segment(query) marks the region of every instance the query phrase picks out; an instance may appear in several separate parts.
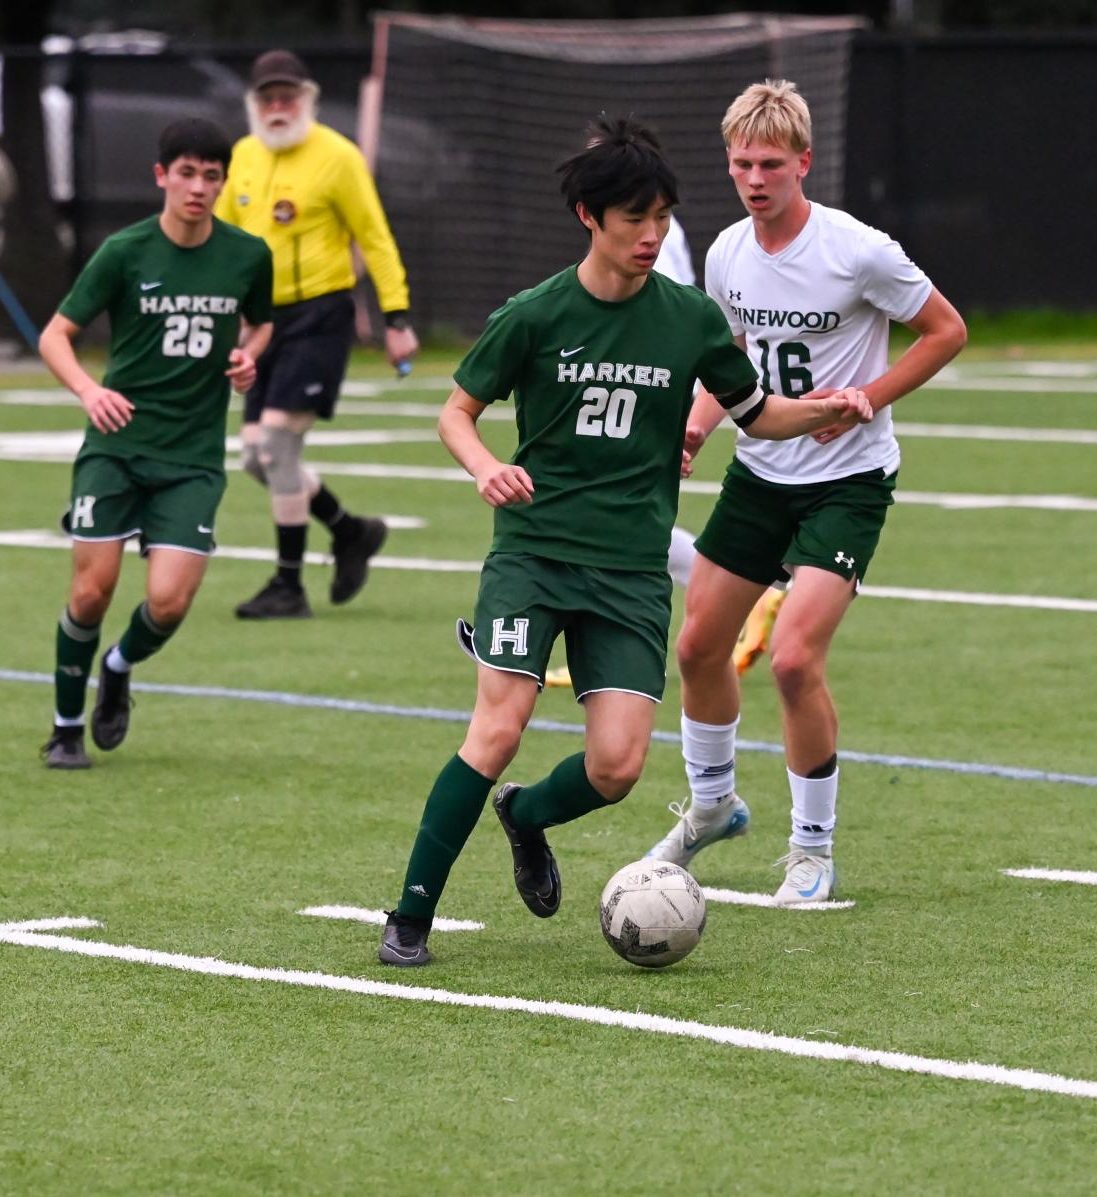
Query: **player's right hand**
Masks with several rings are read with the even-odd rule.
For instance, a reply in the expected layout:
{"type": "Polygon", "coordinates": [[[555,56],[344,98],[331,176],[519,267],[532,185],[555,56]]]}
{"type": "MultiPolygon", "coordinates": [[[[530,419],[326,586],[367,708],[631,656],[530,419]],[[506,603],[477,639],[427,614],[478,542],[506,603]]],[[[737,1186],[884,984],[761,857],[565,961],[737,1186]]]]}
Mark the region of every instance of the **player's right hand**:
{"type": "Polygon", "coordinates": [[[683,446],[682,460],[680,470],[680,476],[683,480],[692,476],[694,460],[706,440],[704,429],[695,425],[687,425],[683,446]]]}
{"type": "Polygon", "coordinates": [[[477,491],[489,505],[495,507],[532,502],[534,486],[531,478],[523,468],[515,465],[498,462],[476,476],[477,491]]]}
{"type": "Polygon", "coordinates": [[[99,431],[106,434],[118,431],[131,421],[134,410],[134,404],[121,394],[100,385],[96,385],[77,397],[93,426],[99,431]]]}
{"type": "Polygon", "coordinates": [[[707,438],[705,430],[700,426],[687,424],[684,440],[684,451],[688,454],[691,461],[696,457],[707,438]]]}

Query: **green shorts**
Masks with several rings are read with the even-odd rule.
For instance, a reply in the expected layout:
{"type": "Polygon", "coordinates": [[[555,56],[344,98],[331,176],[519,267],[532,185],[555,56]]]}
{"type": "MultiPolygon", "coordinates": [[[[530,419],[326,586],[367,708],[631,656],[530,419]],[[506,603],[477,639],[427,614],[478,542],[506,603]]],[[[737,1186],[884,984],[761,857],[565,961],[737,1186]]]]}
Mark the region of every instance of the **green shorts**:
{"type": "Polygon", "coordinates": [[[634,692],[660,702],[665,686],[672,583],[666,571],[622,571],[575,565],[527,554],[493,553],[484,562],[475,613],[472,650],[478,662],[500,670],[529,675],[542,687],[553,643],[563,631],[574,692],[579,699],[598,690],[634,692]]]}
{"type": "Polygon", "coordinates": [[[835,480],[798,485],[779,484],[763,480],[733,458],[714,509],[695,546],[702,555],[733,574],[764,585],[787,580],[791,566],[811,565],[861,583],[876,549],[889,505],[893,504],[897,473],[885,476],[880,469],[835,480]]]}
{"type": "Polygon", "coordinates": [[[208,556],[214,549],[214,517],[227,484],[223,472],[195,467],[182,466],[143,457],[126,458],[103,454],[91,454],[78,459],[74,467],[70,507],[62,520],[62,527],[77,541],[114,541],[140,536],[142,555],[154,547],[169,547],[208,556]]]}

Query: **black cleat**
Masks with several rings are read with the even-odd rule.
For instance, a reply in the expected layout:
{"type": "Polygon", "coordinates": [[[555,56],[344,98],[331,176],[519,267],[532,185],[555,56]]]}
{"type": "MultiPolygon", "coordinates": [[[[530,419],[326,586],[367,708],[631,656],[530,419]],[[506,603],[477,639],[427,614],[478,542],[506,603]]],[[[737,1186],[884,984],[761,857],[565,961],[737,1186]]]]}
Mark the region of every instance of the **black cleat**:
{"type": "Polygon", "coordinates": [[[91,718],[91,733],[93,741],[98,748],[105,751],[113,750],[121,744],[127,734],[133,700],[130,694],[130,673],[120,673],[108,668],[105,654],[100,667],[98,694],[91,718]]]}
{"type": "Polygon", "coordinates": [[[380,963],[400,967],[416,967],[428,964],[434,959],[425,944],[431,928],[431,921],[403,915],[389,911],[378,955],[380,963]]]}
{"type": "Polygon", "coordinates": [[[54,726],[50,739],[41,749],[41,755],[47,768],[67,770],[88,769],[92,763],[85,750],[83,726],[54,726]]]}
{"type": "Polygon", "coordinates": [[[553,916],[559,909],[562,893],[562,882],[554,856],[541,829],[519,828],[511,822],[508,811],[509,799],[522,787],[514,783],[504,783],[493,798],[493,806],[511,846],[514,868],[515,887],[528,909],[537,917],[546,918],[553,916]]]}
{"type": "Polygon", "coordinates": [[[258,620],[275,619],[295,619],[312,618],[312,613],[304,589],[287,582],[276,575],[251,599],[238,605],[235,609],[237,618],[258,620]]]}
{"type": "Polygon", "coordinates": [[[387,536],[388,528],[383,519],[354,517],[354,531],[344,537],[333,540],[332,548],[335,564],[335,570],[330,592],[330,599],[333,604],[344,604],[357,595],[367,581],[369,569],[369,560],[381,547],[387,536]]]}

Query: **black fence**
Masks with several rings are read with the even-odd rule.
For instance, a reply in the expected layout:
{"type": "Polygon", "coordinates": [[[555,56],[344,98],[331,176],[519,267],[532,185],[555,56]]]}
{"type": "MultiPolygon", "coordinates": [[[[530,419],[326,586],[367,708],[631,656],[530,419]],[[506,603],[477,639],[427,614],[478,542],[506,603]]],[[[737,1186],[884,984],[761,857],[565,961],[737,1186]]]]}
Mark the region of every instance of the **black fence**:
{"type": "MultiPolygon", "coordinates": [[[[843,206],[858,217],[893,234],[961,310],[1030,307],[1095,309],[1092,197],[1097,193],[1097,156],[1090,151],[1088,131],[1097,107],[1097,35],[1001,35],[897,36],[862,33],[854,38],[849,75],[843,206]]],[[[160,195],[152,183],[151,164],[156,136],[166,121],[183,112],[212,117],[234,134],[244,132],[243,79],[254,48],[146,55],[84,54],[44,58],[44,137],[72,138],[71,173],[55,174],[45,195],[20,190],[9,202],[0,259],[0,300],[5,279],[33,312],[43,305],[27,302],[29,287],[55,303],[82,262],[107,233],[159,207],[160,195]],[[29,275],[20,265],[16,204],[54,213],[63,234],[59,271],[29,275]]],[[[476,333],[484,314],[516,288],[511,263],[500,263],[498,288],[487,287],[490,298],[470,305],[453,284],[453,263],[435,237],[422,236],[423,220],[442,220],[459,239],[463,213],[453,210],[444,171],[460,168],[462,148],[430,128],[384,120],[377,182],[408,266],[419,327],[476,333]],[[443,216],[423,212],[427,195],[443,216]]],[[[304,52],[325,93],[320,117],[353,138],[356,132],[359,82],[370,69],[369,45],[304,52]]],[[[729,180],[724,214],[700,204],[698,221],[690,224],[688,188],[684,213],[699,273],[706,245],[719,226],[741,217],[729,180]]],[[[712,155],[720,162],[719,117],[731,96],[713,86],[712,155]]],[[[486,176],[480,188],[484,207],[504,214],[509,198],[486,176]]],[[[8,307],[0,305],[0,341],[18,336],[8,307]]],[[[528,286],[563,263],[531,260],[528,286]]],[[[552,161],[545,159],[543,187],[553,190],[552,161]]],[[[8,130],[25,113],[5,111],[8,130]]]]}
{"type": "Polygon", "coordinates": [[[1093,213],[1097,184],[1097,159],[1089,137],[1097,110],[1097,39],[1091,31],[1070,36],[1012,35],[903,38],[863,35],[855,43],[849,96],[845,205],[855,216],[892,234],[960,308],[994,311],[1034,307],[1097,310],[1097,246],[1093,213]]]}

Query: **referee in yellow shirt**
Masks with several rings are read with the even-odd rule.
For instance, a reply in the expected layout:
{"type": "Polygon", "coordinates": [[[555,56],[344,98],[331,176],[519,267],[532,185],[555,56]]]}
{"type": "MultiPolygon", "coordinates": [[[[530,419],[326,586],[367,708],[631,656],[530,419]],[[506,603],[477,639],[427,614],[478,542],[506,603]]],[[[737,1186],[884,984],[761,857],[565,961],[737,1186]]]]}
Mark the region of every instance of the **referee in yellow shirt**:
{"type": "Polygon", "coordinates": [[[251,133],[235,145],[229,178],[216,207],[216,216],[266,240],[274,260],[274,333],[269,347],[259,362],[257,381],[247,395],[243,431],[243,468],[269,489],[277,539],[278,572],[256,595],[236,608],[237,617],[250,619],[305,618],[312,614],[301,580],[310,514],[330,528],[335,568],[330,595],[333,603],[344,603],[358,593],[367,579],[369,558],[380,549],[388,530],[382,519],[351,516],[315,472],[302,463],[304,439],[317,418],[331,420],[355,335],[353,241],[362,253],[385,319],[385,357],[399,369],[420,347],[410,322],[406,273],[370,173],[356,145],[315,119],[319,89],[299,57],[286,50],[272,50],[255,59],[246,103],[251,133]]]}

